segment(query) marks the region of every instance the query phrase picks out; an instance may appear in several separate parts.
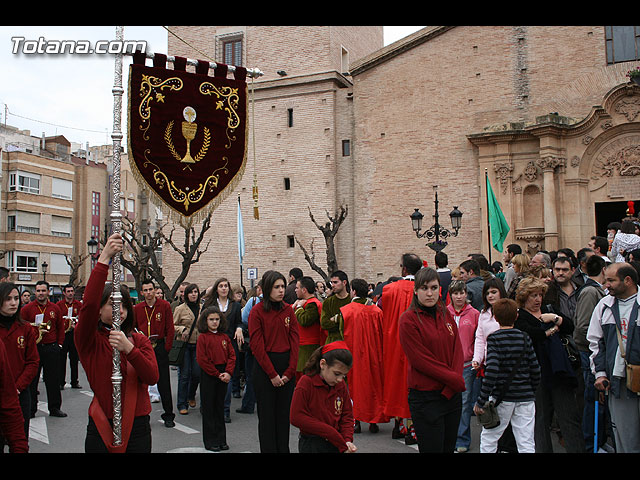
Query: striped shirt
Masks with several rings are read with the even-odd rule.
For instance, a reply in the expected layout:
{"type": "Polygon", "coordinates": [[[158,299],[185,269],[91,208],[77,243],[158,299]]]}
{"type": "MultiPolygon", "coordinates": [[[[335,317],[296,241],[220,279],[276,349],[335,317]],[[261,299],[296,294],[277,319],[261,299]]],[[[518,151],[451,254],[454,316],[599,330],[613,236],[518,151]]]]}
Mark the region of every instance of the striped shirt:
{"type": "Polygon", "coordinates": [[[508,381],[511,372],[523,351],[523,336],[525,341],[524,348],[524,356],[508,388],[502,396],[502,401],[515,402],[535,401],[535,392],[540,381],[540,368],[529,336],[520,330],[513,328],[511,329],[497,330],[489,335],[487,339],[487,351],[485,373],[480,394],[476,402],[481,408],[491,396],[499,396],[504,384],[508,381]]]}

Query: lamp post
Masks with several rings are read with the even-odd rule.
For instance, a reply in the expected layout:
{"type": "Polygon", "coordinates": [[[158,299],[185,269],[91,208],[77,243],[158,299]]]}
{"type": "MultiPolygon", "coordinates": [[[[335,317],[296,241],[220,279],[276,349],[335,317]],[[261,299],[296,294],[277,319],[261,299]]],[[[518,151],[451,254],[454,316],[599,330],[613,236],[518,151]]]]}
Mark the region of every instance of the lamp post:
{"type": "Polygon", "coordinates": [[[97,252],[98,242],[93,235],[91,238],[87,243],[89,253],[92,259],[95,259],[95,256],[97,252]]]}
{"type": "Polygon", "coordinates": [[[421,233],[422,227],[422,221],[424,216],[417,207],[410,216],[412,223],[412,227],[418,238],[422,238],[435,239],[432,242],[427,244],[431,249],[437,252],[445,248],[448,244],[444,239],[457,236],[461,227],[462,213],[456,205],[449,215],[451,219],[452,230],[449,230],[440,225],[438,221],[439,217],[438,207],[439,203],[438,199],[437,186],[433,186],[435,198],[434,202],[435,206],[434,223],[430,228],[421,233]]]}
{"type": "Polygon", "coordinates": [[[46,283],[46,275],[48,266],[47,262],[43,262],[41,265],[42,270],[43,274],[43,279],[46,283]]]}

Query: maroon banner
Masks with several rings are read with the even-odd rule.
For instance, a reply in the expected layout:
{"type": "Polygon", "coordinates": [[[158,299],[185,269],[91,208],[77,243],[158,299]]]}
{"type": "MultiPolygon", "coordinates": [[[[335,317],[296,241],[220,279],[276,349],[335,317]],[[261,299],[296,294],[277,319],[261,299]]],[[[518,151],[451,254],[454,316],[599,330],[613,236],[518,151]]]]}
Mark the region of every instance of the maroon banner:
{"type": "Polygon", "coordinates": [[[246,161],[247,125],[247,95],[246,70],[237,66],[234,79],[226,78],[227,66],[219,63],[213,76],[208,75],[208,62],[202,62],[195,73],[185,72],[186,60],[177,56],[173,70],[165,69],[166,57],[156,55],[153,66],[144,66],[144,59],[135,58],[129,72],[128,140],[131,168],[138,181],[144,184],[175,213],[182,217],[192,219],[215,208],[234,188],[243,175],[246,161]]]}

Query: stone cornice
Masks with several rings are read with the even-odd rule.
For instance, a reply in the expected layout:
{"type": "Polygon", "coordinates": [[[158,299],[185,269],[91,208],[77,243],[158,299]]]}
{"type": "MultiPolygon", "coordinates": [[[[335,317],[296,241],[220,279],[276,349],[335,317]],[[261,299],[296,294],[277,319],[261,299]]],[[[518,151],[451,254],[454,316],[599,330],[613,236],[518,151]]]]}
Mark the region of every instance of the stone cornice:
{"type": "Polygon", "coordinates": [[[348,88],[352,86],[352,82],[346,77],[336,71],[326,71],[311,74],[286,77],[270,80],[262,80],[253,84],[250,88],[254,88],[256,92],[263,91],[269,89],[288,87],[293,87],[301,85],[306,85],[323,82],[334,82],[338,88],[348,88]]]}

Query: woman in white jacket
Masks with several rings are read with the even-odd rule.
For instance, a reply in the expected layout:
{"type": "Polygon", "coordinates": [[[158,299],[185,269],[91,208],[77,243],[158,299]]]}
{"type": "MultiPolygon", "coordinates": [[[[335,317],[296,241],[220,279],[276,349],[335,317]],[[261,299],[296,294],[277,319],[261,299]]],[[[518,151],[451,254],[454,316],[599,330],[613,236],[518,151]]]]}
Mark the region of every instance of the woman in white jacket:
{"type": "Polygon", "coordinates": [[[615,234],[611,249],[612,256],[615,256],[615,262],[626,262],[625,256],[627,253],[640,248],[640,236],[636,234],[636,227],[634,222],[629,220],[624,220],[622,223],[621,229],[615,234]]]}
{"type": "Polygon", "coordinates": [[[486,356],[486,342],[488,335],[499,329],[499,325],[492,314],[491,305],[500,298],[508,298],[503,283],[499,278],[495,277],[487,280],[484,285],[483,290],[483,297],[484,307],[479,315],[474,346],[474,352],[472,364],[474,370],[478,370],[483,367],[486,356]]]}

